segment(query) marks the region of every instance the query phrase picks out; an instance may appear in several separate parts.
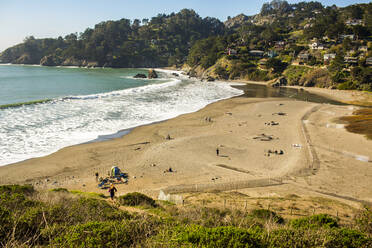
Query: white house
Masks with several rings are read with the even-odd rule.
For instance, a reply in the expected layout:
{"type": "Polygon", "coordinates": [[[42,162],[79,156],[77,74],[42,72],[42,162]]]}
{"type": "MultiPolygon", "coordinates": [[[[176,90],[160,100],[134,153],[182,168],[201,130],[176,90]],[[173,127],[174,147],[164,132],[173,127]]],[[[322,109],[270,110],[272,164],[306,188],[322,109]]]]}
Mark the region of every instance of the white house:
{"type": "Polygon", "coordinates": [[[351,19],[349,20],[348,20],[344,23],[349,26],[363,25],[363,20],[361,19],[351,19]]]}
{"type": "Polygon", "coordinates": [[[334,59],[336,56],[336,54],[335,53],[332,53],[328,54],[324,54],[324,61],[328,60],[327,61],[334,59]]]}
{"type": "Polygon", "coordinates": [[[325,48],[323,44],[317,42],[313,42],[313,43],[309,45],[310,49],[315,50],[324,50],[325,48]]]}
{"type": "Polygon", "coordinates": [[[370,57],[366,59],[366,65],[371,66],[372,66],[372,57],[370,57]]]}
{"type": "Polygon", "coordinates": [[[358,51],[364,52],[368,52],[368,47],[366,46],[360,46],[358,49],[358,51]]]}

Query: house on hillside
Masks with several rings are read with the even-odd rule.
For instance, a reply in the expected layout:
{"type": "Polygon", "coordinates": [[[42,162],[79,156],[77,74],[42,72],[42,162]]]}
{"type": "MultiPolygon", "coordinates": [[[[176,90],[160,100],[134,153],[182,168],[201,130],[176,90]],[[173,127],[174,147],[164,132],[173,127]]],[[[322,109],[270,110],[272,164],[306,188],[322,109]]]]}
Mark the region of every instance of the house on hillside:
{"type": "Polygon", "coordinates": [[[274,47],[279,50],[281,50],[285,48],[286,42],[284,41],[276,41],[274,47]]]}
{"type": "Polygon", "coordinates": [[[300,62],[307,62],[309,60],[310,56],[310,54],[305,52],[306,53],[300,53],[298,56],[298,60],[299,58],[300,62]]]}
{"type": "Polygon", "coordinates": [[[347,51],[346,54],[347,57],[353,57],[355,55],[356,51],[352,49],[352,50],[347,51]]]}
{"type": "Polygon", "coordinates": [[[368,46],[360,46],[358,49],[358,51],[363,52],[368,52],[368,46]]]}
{"type": "Polygon", "coordinates": [[[346,21],[345,24],[349,26],[352,26],[363,25],[363,20],[361,19],[350,19],[346,21]]]}
{"type": "Polygon", "coordinates": [[[353,41],[354,39],[355,41],[355,35],[351,34],[348,35],[344,34],[342,35],[340,35],[340,40],[342,41],[347,38],[348,38],[353,41]]]}
{"type": "Polygon", "coordinates": [[[261,58],[263,57],[265,52],[260,50],[250,50],[249,53],[251,56],[257,57],[261,57],[261,58]]]}
{"type": "Polygon", "coordinates": [[[328,65],[330,62],[331,61],[334,59],[335,59],[336,55],[335,53],[331,53],[329,54],[324,54],[323,59],[325,65],[328,65]]]}
{"type": "Polygon", "coordinates": [[[319,42],[314,42],[309,45],[310,49],[315,50],[324,50],[325,48],[324,44],[318,43],[319,42]]]}
{"type": "Polygon", "coordinates": [[[344,61],[346,64],[353,65],[358,64],[358,58],[356,57],[351,57],[347,56],[349,57],[344,57],[344,61]]]}
{"type": "Polygon", "coordinates": [[[372,66],[372,57],[368,57],[366,60],[366,65],[368,66],[372,66]]]}
{"type": "Polygon", "coordinates": [[[267,59],[266,58],[262,58],[264,59],[259,60],[258,64],[261,66],[265,66],[267,62],[267,59]]]}
{"type": "Polygon", "coordinates": [[[236,55],[237,54],[237,50],[230,48],[228,48],[227,53],[227,55],[236,55]]]}
{"type": "Polygon", "coordinates": [[[270,50],[268,53],[268,57],[273,58],[278,56],[278,53],[274,50],[270,50]]]}

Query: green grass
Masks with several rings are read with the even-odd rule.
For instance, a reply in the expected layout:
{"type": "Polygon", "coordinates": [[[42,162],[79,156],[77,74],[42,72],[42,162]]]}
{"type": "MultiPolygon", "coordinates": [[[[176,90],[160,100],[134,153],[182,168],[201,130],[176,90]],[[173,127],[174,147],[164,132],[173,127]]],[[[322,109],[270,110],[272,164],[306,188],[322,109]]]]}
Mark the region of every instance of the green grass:
{"type": "Polygon", "coordinates": [[[84,192],[76,190],[69,190],[71,191],[67,191],[73,194],[87,197],[100,198],[106,198],[106,196],[102,193],[88,192],[84,192]]]}

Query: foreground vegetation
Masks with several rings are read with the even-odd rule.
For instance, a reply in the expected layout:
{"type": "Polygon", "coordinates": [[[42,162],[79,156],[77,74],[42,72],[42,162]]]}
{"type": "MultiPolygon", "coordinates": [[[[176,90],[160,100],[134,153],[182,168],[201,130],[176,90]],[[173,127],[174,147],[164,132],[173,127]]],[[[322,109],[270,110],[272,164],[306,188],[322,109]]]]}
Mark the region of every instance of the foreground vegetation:
{"type": "Polygon", "coordinates": [[[167,202],[157,202],[146,196],[139,193],[133,193],[120,197],[115,204],[111,204],[100,195],[90,194],[75,194],[63,189],[46,192],[38,192],[30,186],[0,186],[0,245],[7,247],[44,247],[48,246],[57,247],[333,247],[372,247],[372,211],[367,209],[359,213],[351,225],[342,225],[337,218],[324,214],[320,214],[291,220],[285,219],[276,213],[266,209],[258,209],[247,212],[235,210],[201,207],[185,208],[176,206],[167,202]],[[136,214],[121,210],[123,204],[145,210],[143,214],[136,214]]]}

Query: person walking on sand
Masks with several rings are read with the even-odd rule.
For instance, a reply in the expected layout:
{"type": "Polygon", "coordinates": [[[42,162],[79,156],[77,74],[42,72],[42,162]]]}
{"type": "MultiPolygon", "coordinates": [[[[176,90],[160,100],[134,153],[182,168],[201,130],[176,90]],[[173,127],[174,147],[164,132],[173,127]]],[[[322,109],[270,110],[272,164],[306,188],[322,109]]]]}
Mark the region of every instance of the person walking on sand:
{"type": "Polygon", "coordinates": [[[219,156],[219,150],[217,146],[216,151],[216,155],[219,156]]]}
{"type": "Polygon", "coordinates": [[[115,194],[116,191],[117,193],[117,190],[115,186],[114,186],[111,182],[110,187],[108,192],[110,193],[111,200],[114,200],[115,194]]]}

